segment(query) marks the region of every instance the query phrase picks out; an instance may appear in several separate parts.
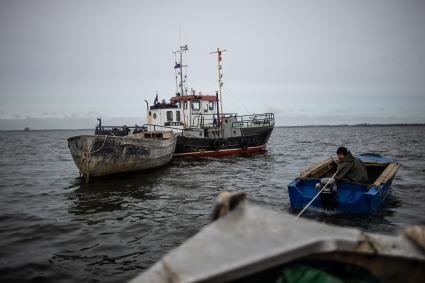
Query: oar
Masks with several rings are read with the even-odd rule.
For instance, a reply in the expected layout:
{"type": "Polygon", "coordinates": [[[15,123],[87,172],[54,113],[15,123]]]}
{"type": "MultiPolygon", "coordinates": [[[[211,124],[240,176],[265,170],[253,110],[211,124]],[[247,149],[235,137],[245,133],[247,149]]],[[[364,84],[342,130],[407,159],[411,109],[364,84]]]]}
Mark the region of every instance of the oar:
{"type": "Polygon", "coordinates": [[[330,178],[329,179],[327,183],[325,185],[313,198],[302,210],[296,217],[297,217],[297,218],[301,216],[301,215],[313,202],[327,186],[330,182],[335,177],[338,172],[338,170],[337,170],[334,175],[330,178]]]}

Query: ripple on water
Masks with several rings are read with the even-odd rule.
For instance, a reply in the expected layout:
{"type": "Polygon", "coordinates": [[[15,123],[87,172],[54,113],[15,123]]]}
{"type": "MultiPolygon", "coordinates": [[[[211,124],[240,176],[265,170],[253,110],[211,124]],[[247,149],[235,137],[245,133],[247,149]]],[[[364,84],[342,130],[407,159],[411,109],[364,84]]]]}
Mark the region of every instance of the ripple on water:
{"type": "Polygon", "coordinates": [[[393,183],[393,193],[380,211],[372,215],[362,216],[352,216],[312,210],[308,210],[304,217],[342,226],[357,227],[369,232],[396,233],[408,225],[425,224],[424,195],[425,173],[425,148],[417,145],[425,138],[423,127],[331,127],[327,128],[275,128],[265,154],[238,157],[189,159],[176,159],[166,166],[157,169],[98,180],[94,183],[87,184],[81,180],[70,156],[66,143],[66,137],[91,133],[91,131],[40,131],[0,133],[0,180],[1,197],[0,202],[0,281],[26,281],[61,282],[92,281],[111,282],[126,281],[147,268],[167,252],[194,234],[210,221],[211,208],[220,191],[246,191],[250,202],[275,210],[294,214],[298,212],[291,209],[286,185],[304,169],[313,163],[333,155],[338,145],[347,145],[354,153],[369,152],[378,152],[397,159],[402,165],[393,183]]]}

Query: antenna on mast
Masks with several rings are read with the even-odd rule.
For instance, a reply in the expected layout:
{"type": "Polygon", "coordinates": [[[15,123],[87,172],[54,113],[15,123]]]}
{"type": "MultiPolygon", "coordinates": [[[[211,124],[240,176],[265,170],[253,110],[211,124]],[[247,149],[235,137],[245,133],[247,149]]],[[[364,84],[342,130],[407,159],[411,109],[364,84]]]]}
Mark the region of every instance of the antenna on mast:
{"type": "Polygon", "coordinates": [[[188,45],[187,44],[183,46],[180,46],[178,51],[173,52],[175,55],[175,64],[174,68],[176,71],[176,90],[177,96],[182,95],[186,95],[187,89],[184,84],[186,83],[186,79],[187,75],[184,75],[184,78],[183,75],[183,67],[187,67],[187,65],[183,65],[183,52],[185,52],[190,49],[188,49],[188,45]],[[176,60],[178,59],[179,61],[176,60]]]}
{"type": "Polygon", "coordinates": [[[218,71],[218,77],[219,91],[220,105],[221,111],[221,115],[220,120],[222,120],[224,111],[223,112],[222,99],[222,88],[223,84],[222,80],[223,74],[221,73],[222,67],[221,63],[222,59],[222,52],[228,51],[226,50],[220,50],[218,47],[217,50],[213,52],[210,52],[210,54],[217,53],[218,71]]]}

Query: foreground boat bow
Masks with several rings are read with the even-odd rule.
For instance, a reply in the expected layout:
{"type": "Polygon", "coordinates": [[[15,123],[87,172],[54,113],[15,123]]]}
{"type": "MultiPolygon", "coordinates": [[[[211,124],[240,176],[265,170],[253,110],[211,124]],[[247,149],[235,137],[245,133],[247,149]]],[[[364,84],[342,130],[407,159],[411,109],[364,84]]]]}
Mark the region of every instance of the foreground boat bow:
{"type": "Polygon", "coordinates": [[[291,215],[266,209],[246,203],[224,217],[204,227],[200,232],[166,255],[158,262],[145,272],[131,281],[132,283],[165,282],[275,282],[281,271],[290,263],[306,261],[351,264],[365,268],[375,277],[384,282],[418,282],[425,277],[425,254],[418,246],[407,238],[402,236],[397,237],[374,234],[364,233],[357,229],[340,227],[323,224],[309,220],[297,218],[291,215]]]}

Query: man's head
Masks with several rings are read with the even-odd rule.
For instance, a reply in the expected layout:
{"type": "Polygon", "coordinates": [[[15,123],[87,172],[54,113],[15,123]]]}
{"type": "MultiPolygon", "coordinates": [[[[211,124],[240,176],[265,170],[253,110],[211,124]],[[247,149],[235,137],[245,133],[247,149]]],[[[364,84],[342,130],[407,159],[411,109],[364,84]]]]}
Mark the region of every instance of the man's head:
{"type": "Polygon", "coordinates": [[[343,161],[343,160],[347,154],[348,151],[346,147],[340,147],[338,148],[336,154],[337,152],[338,159],[340,162],[343,161]]]}

